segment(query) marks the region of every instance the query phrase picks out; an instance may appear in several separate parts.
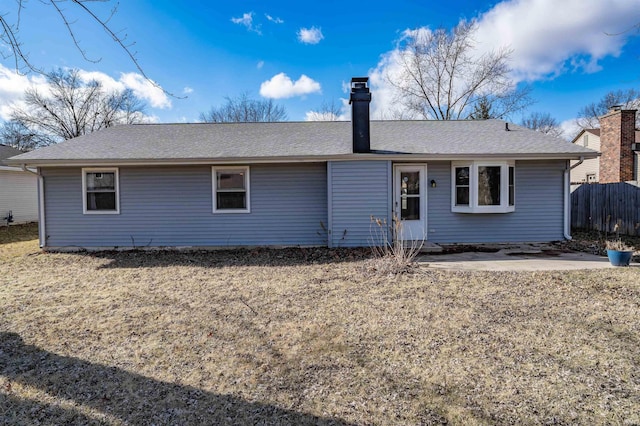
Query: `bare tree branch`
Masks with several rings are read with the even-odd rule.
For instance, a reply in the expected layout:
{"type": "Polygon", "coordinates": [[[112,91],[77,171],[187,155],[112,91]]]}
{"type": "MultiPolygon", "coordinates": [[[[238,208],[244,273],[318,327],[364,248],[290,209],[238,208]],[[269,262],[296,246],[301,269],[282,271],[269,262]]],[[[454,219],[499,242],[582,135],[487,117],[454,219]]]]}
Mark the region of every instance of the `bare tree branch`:
{"type": "MultiPolygon", "coordinates": [[[[46,7],[50,7],[55,14],[59,17],[73,44],[85,60],[92,63],[100,62],[102,58],[91,58],[85,48],[81,44],[73,27],[75,22],[70,20],[70,12],[62,6],[66,4],[71,4],[93,23],[106,32],[113,41],[126,55],[142,77],[169,96],[176,98],[182,98],[164,89],[147,75],[137,58],[137,53],[130,50],[136,43],[127,43],[126,34],[122,36],[113,30],[109,24],[111,19],[117,11],[118,6],[117,2],[106,18],[100,17],[88,4],[93,3],[108,3],[113,0],[38,0],[46,7]]],[[[20,28],[21,18],[26,0],[15,0],[14,12],[15,18],[14,22],[9,20],[12,15],[9,5],[0,6],[0,43],[6,44],[6,50],[1,53],[5,59],[13,57],[15,71],[21,74],[32,72],[47,74],[42,69],[31,61],[20,40],[20,28]]]]}
{"type": "Polygon", "coordinates": [[[48,145],[76,137],[119,124],[131,124],[144,121],[144,103],[136,97],[130,89],[108,93],[98,81],[85,82],[81,79],[77,70],[56,70],[46,75],[48,87],[45,93],[33,87],[26,90],[24,99],[25,107],[16,107],[11,114],[11,121],[6,123],[2,132],[3,143],[11,145],[29,145],[22,148],[32,148],[48,145]]]}
{"type": "Polygon", "coordinates": [[[533,112],[521,120],[521,125],[530,129],[559,138],[563,137],[564,133],[557,120],[548,113],[533,112]]]}
{"type": "MultiPolygon", "coordinates": [[[[586,105],[579,110],[576,124],[582,129],[600,128],[599,117],[606,114],[612,106],[619,105],[626,109],[640,109],[640,91],[631,88],[631,89],[612,91],[607,93],[597,102],[593,102],[586,105]]],[[[636,127],[640,127],[640,116],[636,116],[636,127]]]]}
{"type": "Polygon", "coordinates": [[[398,75],[387,75],[387,80],[397,91],[396,101],[404,106],[409,111],[425,119],[449,120],[472,118],[479,102],[489,103],[493,114],[492,118],[504,118],[529,106],[532,102],[530,95],[531,90],[527,86],[519,87],[510,79],[508,61],[511,52],[506,48],[483,54],[477,53],[473,39],[477,25],[473,22],[462,22],[449,33],[445,29],[429,30],[417,30],[407,35],[399,47],[399,57],[398,64],[400,68],[398,75]]]}
{"type": "Polygon", "coordinates": [[[200,120],[206,122],[218,123],[229,122],[272,122],[285,121],[287,117],[286,109],[283,106],[275,104],[272,99],[264,100],[257,100],[249,98],[248,93],[243,93],[236,98],[226,97],[226,103],[220,107],[212,107],[210,111],[205,113],[200,113],[200,120]]]}
{"type": "Polygon", "coordinates": [[[330,103],[324,101],[319,108],[315,110],[308,112],[306,119],[309,121],[341,121],[342,108],[340,104],[336,103],[333,98],[330,103]]]}

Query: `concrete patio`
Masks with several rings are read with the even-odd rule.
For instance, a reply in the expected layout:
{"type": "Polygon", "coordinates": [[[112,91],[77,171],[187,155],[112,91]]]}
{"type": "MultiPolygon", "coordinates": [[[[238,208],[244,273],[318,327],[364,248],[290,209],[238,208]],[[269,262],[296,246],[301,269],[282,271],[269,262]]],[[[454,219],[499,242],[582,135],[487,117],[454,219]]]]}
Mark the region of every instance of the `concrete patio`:
{"type": "MultiPolygon", "coordinates": [[[[527,246],[503,248],[494,252],[480,251],[466,251],[461,253],[427,254],[419,256],[417,260],[423,266],[442,269],[462,270],[499,271],[541,271],[595,269],[614,268],[609,262],[606,256],[601,256],[580,252],[566,252],[527,245],[527,246]]],[[[637,268],[640,264],[632,262],[630,267],[637,268]]]]}

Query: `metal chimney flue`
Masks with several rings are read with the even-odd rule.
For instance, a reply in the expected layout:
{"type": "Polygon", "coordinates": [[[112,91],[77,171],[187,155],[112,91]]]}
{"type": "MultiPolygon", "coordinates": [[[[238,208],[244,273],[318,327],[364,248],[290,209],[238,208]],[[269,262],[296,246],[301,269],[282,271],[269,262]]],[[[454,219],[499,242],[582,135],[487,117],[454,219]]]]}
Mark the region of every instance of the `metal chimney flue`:
{"type": "Polygon", "coordinates": [[[351,91],[349,103],[352,105],[352,127],[353,149],[353,153],[368,153],[371,151],[370,146],[370,117],[369,110],[371,99],[371,94],[368,85],[368,77],[354,77],[351,81],[351,91]]]}

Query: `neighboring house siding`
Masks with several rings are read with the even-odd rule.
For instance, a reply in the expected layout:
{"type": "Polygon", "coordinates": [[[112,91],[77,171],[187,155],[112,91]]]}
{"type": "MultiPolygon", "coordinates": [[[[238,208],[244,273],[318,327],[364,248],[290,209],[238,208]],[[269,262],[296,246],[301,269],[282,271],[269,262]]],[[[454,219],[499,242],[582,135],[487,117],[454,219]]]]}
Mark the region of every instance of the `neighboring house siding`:
{"type": "Polygon", "coordinates": [[[120,167],[120,214],[104,215],[83,215],[81,168],[44,168],[47,246],[54,247],[209,246],[296,245],[326,245],[326,237],[323,233],[321,223],[327,224],[327,210],[326,165],[321,163],[293,165],[251,165],[250,170],[250,187],[251,213],[212,213],[212,179],[211,166],[158,167],[120,167]]]}
{"type": "Polygon", "coordinates": [[[0,219],[4,218],[10,210],[12,211],[14,223],[18,223],[33,222],[38,220],[37,176],[31,173],[15,170],[17,171],[0,170],[0,219]]]}
{"type": "MultiPolygon", "coordinates": [[[[599,170],[600,158],[599,158],[585,160],[578,166],[570,171],[571,182],[576,183],[587,182],[587,175],[591,174],[595,174],[595,182],[599,182],[599,170]]],[[[600,138],[597,136],[592,134],[588,134],[588,144],[587,148],[600,151],[600,138]]],[[[580,137],[575,143],[577,145],[584,146],[584,138],[580,137]]],[[[579,161],[572,161],[571,165],[577,164],[579,161]]]]}
{"type": "Polygon", "coordinates": [[[388,221],[391,207],[391,161],[349,161],[347,162],[329,162],[328,167],[331,185],[329,191],[331,209],[330,226],[331,246],[336,247],[347,247],[370,246],[372,237],[371,228],[371,216],[388,221]]]}
{"type": "Polygon", "coordinates": [[[516,161],[516,172],[515,212],[500,214],[471,214],[451,212],[451,171],[449,162],[429,162],[427,182],[433,179],[437,182],[437,188],[428,188],[428,240],[437,243],[523,242],[563,240],[563,173],[566,161],[516,161]]]}

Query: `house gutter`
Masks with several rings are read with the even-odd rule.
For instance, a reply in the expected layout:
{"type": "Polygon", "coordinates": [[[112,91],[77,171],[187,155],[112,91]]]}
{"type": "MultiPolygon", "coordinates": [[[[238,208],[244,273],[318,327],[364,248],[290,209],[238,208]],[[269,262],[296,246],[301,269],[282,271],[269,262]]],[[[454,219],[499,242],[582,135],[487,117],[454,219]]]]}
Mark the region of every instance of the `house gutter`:
{"type": "Polygon", "coordinates": [[[46,235],[45,228],[45,217],[44,194],[44,178],[41,173],[39,168],[36,172],[27,168],[26,164],[22,164],[21,169],[25,172],[33,174],[38,177],[38,213],[39,243],[39,247],[43,248],[45,244],[46,235]]]}
{"type": "Polygon", "coordinates": [[[563,175],[564,181],[564,220],[563,235],[566,240],[572,240],[572,236],[570,235],[571,225],[571,206],[570,183],[570,171],[574,169],[580,165],[584,162],[584,157],[580,157],[579,161],[572,166],[565,168],[563,175]]]}

